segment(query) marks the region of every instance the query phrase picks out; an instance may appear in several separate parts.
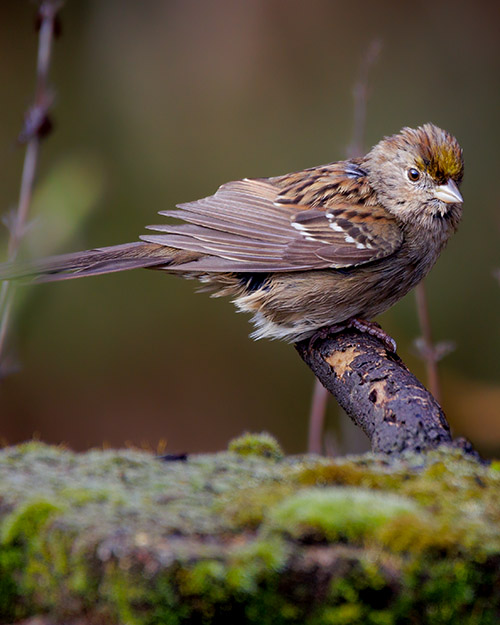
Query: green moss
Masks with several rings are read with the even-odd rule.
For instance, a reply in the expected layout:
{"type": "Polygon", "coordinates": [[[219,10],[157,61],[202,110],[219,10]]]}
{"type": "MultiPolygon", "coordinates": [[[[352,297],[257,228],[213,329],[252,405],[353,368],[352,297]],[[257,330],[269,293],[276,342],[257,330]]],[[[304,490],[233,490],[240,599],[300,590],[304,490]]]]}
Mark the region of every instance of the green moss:
{"type": "Polygon", "coordinates": [[[296,492],[297,488],[295,484],[291,483],[276,482],[259,486],[241,488],[236,493],[232,493],[226,497],[221,502],[221,510],[225,517],[231,520],[231,523],[235,529],[257,529],[261,524],[266,514],[273,506],[284,498],[296,492]]]}
{"type": "Polygon", "coordinates": [[[284,532],[296,539],[313,537],[317,540],[335,541],[342,539],[352,541],[358,541],[372,535],[389,521],[402,515],[418,514],[418,507],[412,501],[396,495],[375,493],[365,490],[349,488],[330,488],[324,489],[307,489],[289,497],[276,506],[269,514],[268,521],[274,531],[284,532]]]}
{"type": "Polygon", "coordinates": [[[305,486],[333,486],[337,485],[346,486],[353,486],[371,489],[399,489],[401,482],[401,475],[396,471],[392,472],[384,471],[385,464],[377,465],[376,462],[365,465],[364,463],[348,462],[342,460],[336,463],[330,462],[305,467],[297,476],[298,481],[305,486]]]}
{"type": "Polygon", "coordinates": [[[83,508],[92,503],[97,504],[104,503],[112,500],[116,500],[115,494],[111,491],[107,490],[87,488],[65,488],[60,490],[60,497],[66,501],[70,505],[78,508],[79,507],[83,508]]]}
{"type": "Polygon", "coordinates": [[[31,570],[36,565],[37,559],[33,556],[38,553],[41,548],[41,535],[50,518],[62,510],[50,501],[35,499],[26,502],[14,510],[3,519],[0,528],[1,543],[0,558],[0,615],[12,618],[20,617],[29,612],[30,605],[37,602],[34,596],[35,586],[29,581],[31,570]],[[23,577],[19,580],[19,572],[23,570],[23,577]]]}
{"type": "Polygon", "coordinates": [[[100,589],[101,600],[106,606],[109,621],[134,625],[146,625],[148,621],[148,613],[152,610],[143,610],[141,606],[146,606],[156,599],[154,589],[137,576],[136,572],[122,567],[116,562],[109,562],[106,567],[106,573],[100,589]]]}
{"type": "Polygon", "coordinates": [[[38,538],[40,532],[51,516],[61,511],[61,508],[49,501],[35,499],[26,502],[4,518],[1,527],[1,541],[3,545],[19,545],[24,543],[28,545],[38,538]]]}
{"type": "Polygon", "coordinates": [[[330,463],[322,465],[316,465],[312,467],[307,467],[302,470],[297,477],[298,481],[306,486],[322,486],[333,485],[356,486],[366,486],[367,471],[360,467],[349,464],[342,465],[330,463]]]}
{"type": "Polygon", "coordinates": [[[235,549],[232,553],[231,558],[231,567],[238,566],[247,570],[252,568],[261,572],[272,571],[278,572],[283,569],[291,552],[289,547],[286,542],[275,536],[270,537],[261,537],[235,549]]]}
{"type": "Polygon", "coordinates": [[[241,436],[230,441],[228,448],[229,451],[244,456],[254,455],[259,457],[272,459],[277,461],[282,459],[284,455],[279,444],[275,438],[267,433],[263,432],[259,434],[246,433],[241,436]]]}
{"type": "Polygon", "coordinates": [[[226,568],[223,563],[215,560],[207,560],[196,563],[192,568],[188,569],[184,572],[183,579],[180,590],[183,595],[205,595],[210,603],[215,603],[220,602],[226,599],[226,589],[224,584],[226,572],[226,568]]]}
{"type": "Polygon", "coordinates": [[[13,621],[21,618],[29,614],[30,602],[28,597],[23,597],[18,583],[16,579],[18,572],[22,569],[24,561],[24,555],[21,549],[5,546],[0,550],[0,615],[5,622],[13,621]]]}
{"type": "Polygon", "coordinates": [[[493,472],[500,473],[500,460],[496,460],[492,462],[490,466],[490,470],[493,472]]]}
{"type": "Polygon", "coordinates": [[[236,548],[229,558],[227,569],[226,583],[232,592],[249,596],[256,592],[262,582],[272,574],[276,574],[283,570],[290,554],[290,549],[284,541],[276,537],[262,538],[250,542],[245,546],[236,548]]]}
{"type": "Polygon", "coordinates": [[[318,623],[322,623],[325,625],[351,625],[354,623],[362,623],[362,607],[356,603],[345,603],[337,607],[326,608],[326,609],[322,611],[320,619],[318,619],[318,623]]]}
{"type": "Polygon", "coordinates": [[[260,625],[315,625],[352,623],[367,625],[442,625],[457,621],[462,625],[496,625],[500,619],[500,472],[495,465],[486,468],[455,451],[444,450],[392,460],[371,454],[335,460],[315,457],[282,457],[257,443],[262,438],[245,434],[229,453],[192,456],[185,462],[163,463],[148,452],[133,450],[96,450],[83,454],[34,442],[0,450],[0,621],[11,622],[44,612],[56,623],[84,618],[92,622],[161,625],[252,623],[260,625]]]}
{"type": "Polygon", "coordinates": [[[412,618],[414,622],[436,625],[445,625],[458,622],[465,625],[494,625],[499,622],[500,604],[498,593],[493,593],[487,600],[478,589],[478,583],[498,584],[498,571],[492,576],[485,574],[489,567],[484,568],[461,558],[451,559],[442,558],[438,560],[418,560],[406,571],[404,580],[406,593],[398,596],[394,612],[399,615],[399,622],[404,623],[403,617],[412,618]]]}

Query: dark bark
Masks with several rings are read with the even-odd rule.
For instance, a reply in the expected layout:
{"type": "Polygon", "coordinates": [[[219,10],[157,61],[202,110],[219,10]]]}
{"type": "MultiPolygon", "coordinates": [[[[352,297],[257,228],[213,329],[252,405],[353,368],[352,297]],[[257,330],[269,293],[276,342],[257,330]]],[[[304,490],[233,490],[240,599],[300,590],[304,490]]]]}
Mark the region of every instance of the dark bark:
{"type": "Polygon", "coordinates": [[[475,453],[468,442],[458,440],[453,443],[449,427],[442,409],[435,399],[408,369],[397,355],[388,351],[380,341],[372,336],[351,330],[322,339],[316,340],[312,346],[307,339],[295,345],[300,355],[320,381],[337,400],[350,417],[369,437],[373,451],[389,454],[397,454],[407,450],[420,451],[431,449],[443,444],[455,445],[470,453],[475,453]]]}

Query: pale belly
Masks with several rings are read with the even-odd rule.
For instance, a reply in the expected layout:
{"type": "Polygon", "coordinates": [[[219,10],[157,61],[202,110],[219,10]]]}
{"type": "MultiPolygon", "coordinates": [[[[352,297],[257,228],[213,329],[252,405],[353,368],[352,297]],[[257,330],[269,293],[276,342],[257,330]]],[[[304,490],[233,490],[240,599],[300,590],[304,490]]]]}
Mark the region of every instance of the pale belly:
{"type": "Polygon", "coordinates": [[[294,342],[310,337],[320,328],[345,322],[354,317],[370,320],[388,309],[408,293],[426,274],[434,263],[433,259],[427,258],[420,262],[396,268],[394,262],[383,261],[364,267],[358,267],[347,270],[331,270],[275,274],[270,287],[264,291],[260,291],[236,298],[235,303],[240,310],[254,314],[252,321],[256,328],[251,336],[256,339],[264,338],[279,339],[294,342]]]}

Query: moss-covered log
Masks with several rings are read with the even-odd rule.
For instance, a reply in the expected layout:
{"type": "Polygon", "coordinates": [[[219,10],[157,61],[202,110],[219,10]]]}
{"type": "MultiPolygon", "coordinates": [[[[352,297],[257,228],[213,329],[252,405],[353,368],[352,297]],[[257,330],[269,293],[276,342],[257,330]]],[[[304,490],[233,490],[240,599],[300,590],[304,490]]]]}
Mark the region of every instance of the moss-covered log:
{"type": "Polygon", "coordinates": [[[312,456],[284,457],[271,437],[246,436],[234,442],[226,453],[188,457],[185,461],[163,461],[144,451],[92,451],[82,454],[34,442],[0,451],[1,544],[0,555],[0,621],[7,624],[43,614],[49,623],[142,624],[250,623],[279,625],[362,624],[374,625],[425,624],[497,625],[500,620],[500,465],[485,467],[458,450],[446,449],[394,459],[372,455],[333,460],[312,456]]]}

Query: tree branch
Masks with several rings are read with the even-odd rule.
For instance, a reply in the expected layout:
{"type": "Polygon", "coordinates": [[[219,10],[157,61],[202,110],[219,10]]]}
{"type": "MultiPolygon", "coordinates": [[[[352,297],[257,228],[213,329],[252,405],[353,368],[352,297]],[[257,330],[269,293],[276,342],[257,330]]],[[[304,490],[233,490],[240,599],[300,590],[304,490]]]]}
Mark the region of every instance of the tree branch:
{"type": "Polygon", "coordinates": [[[348,330],[323,340],[317,340],[312,347],[308,340],[297,343],[296,348],[302,358],[320,381],[334,396],[350,417],[369,437],[373,451],[389,454],[397,454],[407,450],[422,451],[446,444],[458,446],[471,453],[475,453],[470,444],[461,440],[452,443],[450,429],[440,406],[434,398],[408,369],[397,355],[388,352],[379,340],[369,335],[348,330]]]}

